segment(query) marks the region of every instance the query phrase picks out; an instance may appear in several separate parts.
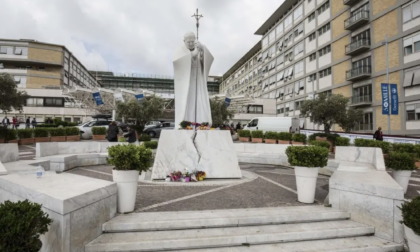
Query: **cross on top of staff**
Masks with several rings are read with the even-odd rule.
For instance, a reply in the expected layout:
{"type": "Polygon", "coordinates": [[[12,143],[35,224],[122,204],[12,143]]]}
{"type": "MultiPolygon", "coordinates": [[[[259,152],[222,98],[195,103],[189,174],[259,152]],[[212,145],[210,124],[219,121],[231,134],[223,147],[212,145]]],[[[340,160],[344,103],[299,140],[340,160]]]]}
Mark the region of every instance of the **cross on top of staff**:
{"type": "Polygon", "coordinates": [[[198,7],[195,14],[194,12],[194,14],[190,17],[194,17],[196,19],[197,35],[197,41],[198,39],[198,35],[199,25],[199,21],[202,17],[203,19],[203,15],[199,14],[198,11],[198,7]]]}

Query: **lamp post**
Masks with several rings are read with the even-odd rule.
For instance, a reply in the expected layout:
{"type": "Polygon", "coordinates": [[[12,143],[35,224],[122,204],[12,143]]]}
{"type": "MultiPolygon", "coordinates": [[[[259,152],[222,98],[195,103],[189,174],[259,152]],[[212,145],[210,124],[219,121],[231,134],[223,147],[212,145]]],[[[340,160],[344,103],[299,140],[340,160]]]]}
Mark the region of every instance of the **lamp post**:
{"type": "MultiPolygon", "coordinates": [[[[387,92],[388,97],[388,101],[390,101],[390,97],[389,96],[390,94],[389,89],[390,91],[389,74],[389,70],[388,53],[388,37],[386,34],[385,39],[385,41],[381,44],[385,45],[386,49],[386,66],[387,82],[388,94],[387,92]]],[[[388,104],[388,133],[390,136],[391,132],[390,115],[391,113],[390,108],[390,104],[388,104]]]]}

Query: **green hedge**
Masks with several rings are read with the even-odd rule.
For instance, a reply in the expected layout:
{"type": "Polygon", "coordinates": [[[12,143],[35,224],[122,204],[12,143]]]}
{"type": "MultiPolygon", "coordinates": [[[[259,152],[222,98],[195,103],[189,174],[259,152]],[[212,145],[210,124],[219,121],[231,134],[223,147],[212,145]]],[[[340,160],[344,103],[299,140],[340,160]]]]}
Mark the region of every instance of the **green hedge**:
{"type": "Polygon", "coordinates": [[[288,161],[291,166],[312,167],[319,167],[321,168],[326,166],[328,161],[329,150],[323,147],[315,146],[289,146],[286,150],[286,154],[288,157],[288,161]]]}
{"type": "Polygon", "coordinates": [[[75,136],[80,135],[80,131],[79,128],[75,127],[66,127],[65,130],[66,136],[75,136]]]}
{"type": "Polygon", "coordinates": [[[400,143],[394,143],[396,144],[392,144],[392,150],[396,152],[408,153],[409,154],[414,158],[416,159],[416,160],[420,158],[420,145],[418,144],[400,143]]]}
{"type": "Polygon", "coordinates": [[[323,137],[327,138],[327,140],[332,142],[333,146],[335,146],[336,137],[337,138],[341,136],[337,134],[318,133],[315,133],[313,134],[308,137],[309,141],[313,141],[316,140],[316,137],[323,137]]]}
{"type": "Polygon", "coordinates": [[[140,135],[140,136],[138,140],[142,142],[146,142],[151,141],[151,137],[147,134],[144,134],[140,135]]]}
{"type": "Polygon", "coordinates": [[[345,137],[337,137],[335,140],[335,146],[350,146],[350,139],[345,137]]]}
{"type": "Polygon", "coordinates": [[[46,128],[55,128],[59,126],[60,125],[52,124],[38,124],[39,127],[46,128]]]}
{"type": "Polygon", "coordinates": [[[49,129],[49,132],[51,137],[59,136],[63,136],[67,135],[65,133],[65,129],[63,128],[53,128],[49,129]]]}
{"type": "Polygon", "coordinates": [[[393,152],[389,154],[385,157],[385,161],[386,167],[395,170],[414,170],[416,169],[415,162],[413,158],[410,154],[406,153],[393,152]]]}
{"type": "Polygon", "coordinates": [[[296,134],[293,134],[292,139],[294,142],[299,142],[306,143],[306,140],[307,138],[305,134],[298,133],[294,133],[296,134]]]}
{"type": "Polygon", "coordinates": [[[0,139],[5,139],[7,135],[8,129],[4,127],[0,126],[0,139]]]}
{"type": "Polygon", "coordinates": [[[153,155],[151,150],[142,145],[138,146],[131,144],[127,144],[123,145],[118,145],[112,146],[108,148],[108,156],[107,161],[109,164],[114,165],[116,170],[136,170],[140,171],[140,175],[144,171],[148,171],[153,164],[153,155]]]}
{"type": "Polygon", "coordinates": [[[21,139],[33,138],[33,135],[34,131],[35,130],[27,128],[29,129],[18,129],[17,133],[20,140],[21,139]]]}
{"type": "Polygon", "coordinates": [[[292,133],[286,132],[282,132],[278,133],[278,140],[287,141],[293,140],[292,139],[292,133]]]}
{"type": "Polygon", "coordinates": [[[157,149],[158,145],[158,142],[156,141],[147,141],[149,142],[144,142],[144,146],[147,148],[152,149],[157,149]]]}
{"type": "Polygon", "coordinates": [[[38,127],[34,129],[34,137],[48,137],[49,135],[49,129],[47,128],[38,128],[38,127]]]}
{"type": "Polygon", "coordinates": [[[330,146],[329,142],[325,141],[319,141],[315,140],[313,141],[309,141],[309,145],[317,146],[322,147],[329,149],[330,147],[330,146]]]}
{"type": "Polygon", "coordinates": [[[127,142],[126,138],[122,137],[119,137],[118,140],[118,142],[127,142]]]}
{"type": "Polygon", "coordinates": [[[391,145],[389,142],[379,141],[368,139],[355,139],[355,146],[360,147],[372,147],[381,148],[383,152],[383,154],[388,154],[390,149],[391,145]]]}
{"type": "Polygon", "coordinates": [[[263,138],[264,136],[264,135],[263,131],[259,130],[253,130],[255,131],[251,131],[251,137],[254,138],[263,138]]]}
{"type": "Polygon", "coordinates": [[[411,201],[409,202],[406,201],[398,208],[401,209],[403,221],[402,221],[407,227],[411,228],[416,235],[420,236],[420,210],[419,212],[420,206],[420,196],[418,196],[411,201]]]}
{"type": "Polygon", "coordinates": [[[241,137],[249,137],[251,136],[251,132],[248,130],[238,130],[238,136],[241,137]]]}
{"type": "Polygon", "coordinates": [[[92,131],[91,129],[93,135],[106,135],[106,132],[107,128],[105,127],[92,127],[92,131]]]}
{"type": "Polygon", "coordinates": [[[17,130],[13,129],[8,129],[7,131],[6,140],[10,141],[11,140],[16,140],[17,138],[17,130]]]}
{"type": "Polygon", "coordinates": [[[278,133],[276,132],[271,131],[267,131],[264,136],[265,139],[277,140],[278,138],[278,133]]]}

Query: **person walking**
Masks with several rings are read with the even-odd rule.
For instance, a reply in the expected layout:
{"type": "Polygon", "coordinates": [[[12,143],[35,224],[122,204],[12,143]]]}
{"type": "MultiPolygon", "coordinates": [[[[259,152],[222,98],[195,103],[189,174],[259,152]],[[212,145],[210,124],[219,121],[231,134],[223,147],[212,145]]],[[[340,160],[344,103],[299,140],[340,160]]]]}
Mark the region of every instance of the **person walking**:
{"type": "Polygon", "coordinates": [[[373,139],[376,139],[378,141],[383,141],[383,135],[381,127],[379,127],[377,131],[376,130],[373,136],[373,139]]]}
{"type": "Polygon", "coordinates": [[[30,128],[30,121],[31,123],[30,118],[29,116],[26,120],[26,128],[30,128]]]}
{"type": "Polygon", "coordinates": [[[118,139],[119,129],[115,121],[111,122],[108,128],[107,133],[107,140],[110,142],[118,142],[118,139]]]}
{"type": "Polygon", "coordinates": [[[12,127],[13,129],[17,129],[18,125],[17,126],[18,122],[18,121],[16,117],[13,117],[12,120],[12,127]]]}
{"type": "Polygon", "coordinates": [[[32,123],[32,128],[36,128],[37,122],[36,123],[36,119],[35,116],[32,120],[31,125],[32,123]]]}
{"type": "Polygon", "coordinates": [[[236,126],[236,130],[239,131],[237,130],[241,130],[241,125],[239,121],[236,126]]]}
{"type": "Polygon", "coordinates": [[[125,136],[128,143],[135,143],[137,140],[137,134],[134,129],[131,128],[131,126],[127,126],[127,133],[124,134],[124,138],[125,136]]]}
{"type": "Polygon", "coordinates": [[[10,123],[9,119],[6,117],[8,116],[4,117],[4,120],[3,118],[2,122],[3,125],[6,129],[10,123]]]}

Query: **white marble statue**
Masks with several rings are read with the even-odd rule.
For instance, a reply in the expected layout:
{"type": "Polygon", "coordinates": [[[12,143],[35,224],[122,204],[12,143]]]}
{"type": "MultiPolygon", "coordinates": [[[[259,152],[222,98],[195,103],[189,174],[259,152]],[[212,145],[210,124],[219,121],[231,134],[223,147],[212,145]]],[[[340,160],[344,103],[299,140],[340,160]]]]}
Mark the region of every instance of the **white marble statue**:
{"type": "Polygon", "coordinates": [[[195,34],[191,32],[184,34],[184,45],[182,46],[176,51],[173,63],[174,67],[175,95],[175,124],[177,128],[182,120],[199,123],[207,122],[212,124],[211,112],[207,87],[207,80],[210,68],[214,58],[206,47],[196,40],[195,34]]]}

